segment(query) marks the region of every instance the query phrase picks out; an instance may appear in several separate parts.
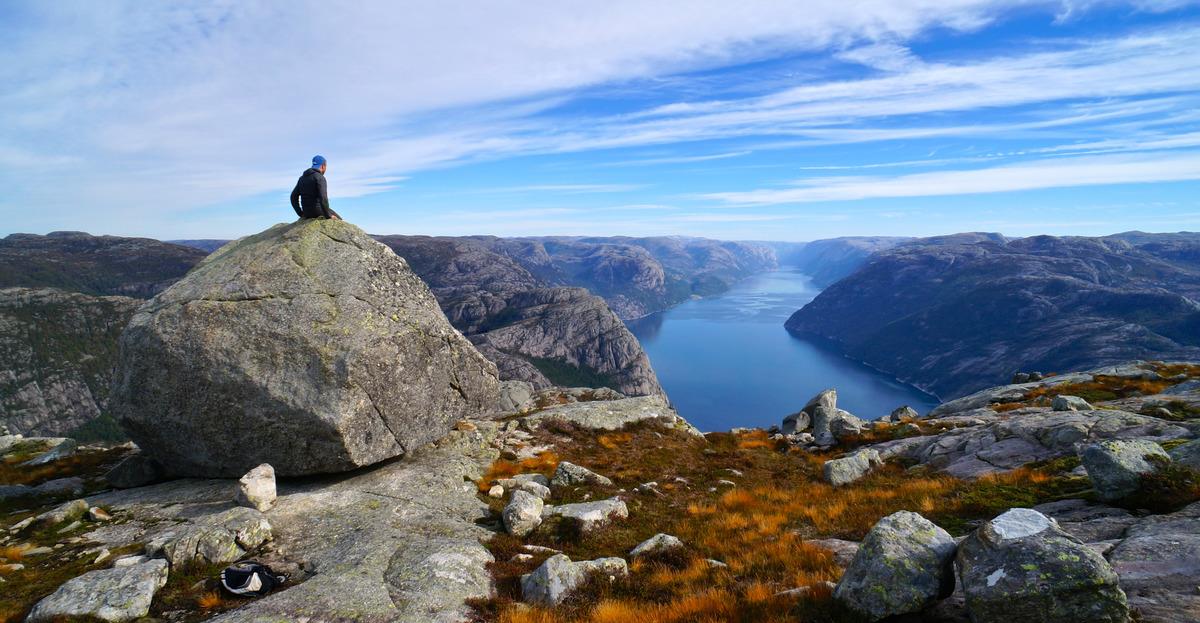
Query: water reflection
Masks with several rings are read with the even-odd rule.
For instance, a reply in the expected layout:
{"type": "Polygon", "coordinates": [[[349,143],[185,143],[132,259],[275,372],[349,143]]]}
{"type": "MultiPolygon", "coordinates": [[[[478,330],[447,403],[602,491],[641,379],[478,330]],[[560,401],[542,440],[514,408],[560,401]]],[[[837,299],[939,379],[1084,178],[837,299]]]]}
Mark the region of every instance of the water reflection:
{"type": "Polygon", "coordinates": [[[779,422],[783,416],[800,408],[808,398],[829,386],[839,389],[839,406],[871,420],[907,403],[923,413],[936,404],[935,398],[842,356],[827,344],[789,334],[783,327],[784,320],[819,293],[804,274],[790,269],[761,274],[742,283],[720,297],[690,301],[676,308],[627,323],[645,348],[662,383],[679,412],[703,430],[724,430],[737,426],[767,426],[779,422]]]}

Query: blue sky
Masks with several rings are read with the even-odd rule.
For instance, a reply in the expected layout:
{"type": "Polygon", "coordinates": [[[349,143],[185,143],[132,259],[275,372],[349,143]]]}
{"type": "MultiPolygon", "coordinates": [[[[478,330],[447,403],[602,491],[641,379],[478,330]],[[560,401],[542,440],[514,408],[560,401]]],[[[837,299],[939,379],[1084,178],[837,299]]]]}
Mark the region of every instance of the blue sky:
{"type": "Polygon", "coordinates": [[[731,239],[807,240],[845,235],[930,235],[964,231],[997,231],[1010,235],[1200,230],[1200,5],[1184,0],[1101,1],[877,0],[826,2],[566,1],[286,3],[224,2],[0,2],[0,107],[0,233],[73,230],[164,238],[235,237],[290,218],[286,195],[314,152],[327,156],[334,208],[372,233],[536,235],[694,235],[731,239]]]}

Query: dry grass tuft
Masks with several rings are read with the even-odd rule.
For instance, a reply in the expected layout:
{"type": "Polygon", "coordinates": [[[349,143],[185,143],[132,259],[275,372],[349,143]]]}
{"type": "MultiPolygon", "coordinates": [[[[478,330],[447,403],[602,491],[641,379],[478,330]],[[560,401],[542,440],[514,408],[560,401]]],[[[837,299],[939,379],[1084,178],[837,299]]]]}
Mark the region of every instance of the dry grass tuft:
{"type": "Polygon", "coordinates": [[[23,559],[27,548],[22,545],[17,545],[15,546],[8,546],[0,549],[0,557],[11,562],[17,562],[23,559]]]}
{"type": "Polygon", "coordinates": [[[560,460],[557,454],[551,451],[545,451],[534,457],[516,461],[502,459],[495,462],[488,471],[477,483],[478,488],[480,492],[485,492],[498,480],[509,478],[519,474],[532,473],[552,474],[560,460]]]}
{"type": "Polygon", "coordinates": [[[196,601],[197,607],[204,610],[208,610],[221,607],[225,605],[225,601],[220,593],[216,591],[209,591],[199,596],[196,601]]]}

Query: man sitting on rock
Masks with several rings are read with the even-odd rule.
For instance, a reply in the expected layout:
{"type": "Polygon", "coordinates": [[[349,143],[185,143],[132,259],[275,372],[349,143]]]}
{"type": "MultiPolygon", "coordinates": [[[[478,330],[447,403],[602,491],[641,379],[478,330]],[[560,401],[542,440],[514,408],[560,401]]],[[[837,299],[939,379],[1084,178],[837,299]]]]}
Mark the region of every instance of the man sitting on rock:
{"type": "Polygon", "coordinates": [[[327,167],[325,158],[319,154],[312,158],[312,166],[303,172],[293,190],[290,197],[291,205],[300,218],[318,218],[342,220],[338,214],[329,208],[329,204],[326,180],[324,176],[327,167]]]}

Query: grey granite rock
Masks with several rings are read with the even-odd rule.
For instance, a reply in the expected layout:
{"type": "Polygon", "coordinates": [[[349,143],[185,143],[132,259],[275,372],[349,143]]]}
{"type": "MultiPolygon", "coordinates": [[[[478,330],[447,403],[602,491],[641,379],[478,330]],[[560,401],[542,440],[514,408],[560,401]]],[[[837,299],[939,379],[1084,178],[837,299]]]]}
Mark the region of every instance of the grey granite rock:
{"type": "Polygon", "coordinates": [[[456,420],[490,411],[496,403],[498,387],[496,368],[448,323],[427,286],[411,271],[405,261],[349,223],[333,220],[300,220],[230,243],[210,255],[185,277],[140,308],[124,332],[111,409],[138,446],[176,475],[237,477],[259,463],[270,463],[281,476],[344,471],[399,455],[445,434],[456,420]]]}
{"type": "Polygon", "coordinates": [[[522,597],[526,602],[546,606],[554,606],[559,604],[592,573],[604,574],[615,577],[628,575],[627,563],[622,558],[606,558],[589,561],[572,562],[566,555],[556,554],[548,559],[534,571],[521,577],[522,597]]]}
{"type": "Polygon", "coordinates": [[[630,515],[626,503],[618,498],[610,498],[610,499],[553,506],[546,506],[543,511],[543,517],[557,516],[576,521],[583,532],[589,532],[601,527],[617,519],[624,519],[630,515]]]}
{"type": "Polygon", "coordinates": [[[635,546],[628,554],[631,560],[642,556],[654,554],[673,549],[684,547],[683,541],[674,536],[663,533],[658,533],[635,546]]]}
{"type": "Polygon", "coordinates": [[[1194,440],[1168,450],[1168,453],[1173,462],[1195,469],[1200,470],[1200,440],[1194,440]]]}
{"type": "Polygon", "coordinates": [[[153,539],[146,545],[146,554],[153,556],[162,555],[175,568],[185,567],[194,563],[219,564],[234,562],[272,538],[272,528],[261,512],[251,508],[237,507],[218,514],[170,528],[153,539]]]}
{"type": "MultiPolygon", "coordinates": [[[[308,580],[214,617],[217,623],[269,623],[306,617],[313,621],[358,621],[364,623],[426,623],[431,620],[430,608],[437,608],[436,622],[468,618],[467,599],[485,596],[492,590],[484,566],[487,556],[480,543],[494,534],[484,525],[492,516],[471,482],[482,477],[499,453],[492,447],[498,424],[480,421],[476,431],[453,431],[434,444],[416,449],[408,457],[345,475],[279,481],[277,502],[270,512],[273,551],[285,551],[301,564],[308,580]],[[451,578],[438,577],[437,568],[445,571],[451,578]],[[467,569],[482,560],[478,569],[467,569]]],[[[145,521],[147,534],[139,539],[149,541],[174,523],[208,523],[214,516],[231,509],[229,480],[183,480],[92,496],[93,502],[115,510],[128,521],[145,521]]]]}
{"type": "Polygon", "coordinates": [[[883,464],[879,454],[875,449],[865,448],[853,452],[841,458],[829,460],[824,463],[823,470],[825,481],[835,486],[842,486],[853,482],[867,475],[873,468],[883,464]]]}
{"type": "Polygon", "coordinates": [[[596,430],[617,430],[629,424],[653,420],[666,427],[681,430],[702,438],[702,434],[673,410],[663,396],[645,396],[612,400],[578,402],[549,408],[521,418],[523,425],[533,430],[540,428],[546,421],[557,420],[596,430]]]}
{"type": "Polygon", "coordinates": [[[554,487],[563,487],[585,485],[612,486],[611,480],[586,468],[567,461],[561,461],[556,468],[554,475],[550,480],[550,485],[554,487]]]}
{"type": "Polygon", "coordinates": [[[879,520],[867,535],[834,591],[834,597],[851,609],[875,621],[893,616],[919,612],[951,594],[954,588],[953,562],[956,545],[948,533],[916,513],[901,511],[879,520]]]}
{"type": "Polygon", "coordinates": [[[1148,440],[1131,439],[1133,440],[1105,440],[1085,446],[1081,454],[1082,461],[1099,497],[1103,500],[1117,500],[1132,494],[1140,488],[1142,476],[1154,472],[1157,467],[1148,459],[1155,457],[1169,461],[1170,457],[1158,444],[1148,440]]]}
{"type": "Polygon", "coordinates": [[[29,623],[37,623],[58,621],[71,617],[91,617],[112,622],[130,621],[147,615],[154,595],[167,582],[169,570],[165,560],[149,560],[144,562],[88,572],[67,582],[37,604],[25,620],[29,623]]]}
{"type": "Polygon", "coordinates": [[[513,491],[511,499],[502,512],[502,519],[506,530],[514,536],[523,537],[535,530],[542,523],[542,513],[544,506],[542,498],[522,490],[513,491]]]}
{"type": "Polygon", "coordinates": [[[1052,403],[1052,409],[1055,411],[1091,411],[1095,408],[1084,399],[1076,396],[1060,395],[1055,397],[1052,403]]]}
{"type": "Polygon", "coordinates": [[[255,509],[261,512],[269,511],[277,496],[274,470],[270,464],[262,464],[249,471],[239,479],[235,497],[235,501],[240,505],[255,509]]]}
{"type": "Polygon", "coordinates": [[[957,562],[967,606],[975,623],[1011,623],[1015,621],[1038,621],[1044,623],[1075,623],[1079,621],[1125,623],[1130,618],[1126,596],[1118,584],[1118,577],[1104,557],[1061,530],[1053,520],[1032,509],[1012,509],[985,524],[965,539],[959,548],[957,562]]]}

